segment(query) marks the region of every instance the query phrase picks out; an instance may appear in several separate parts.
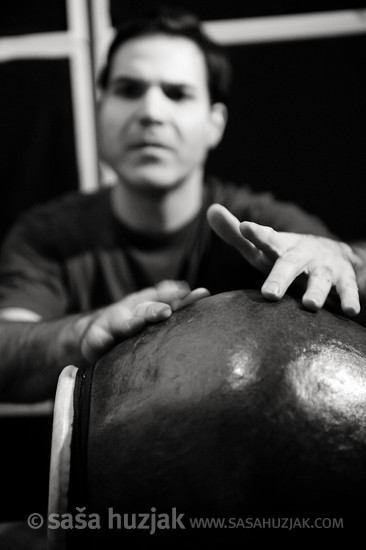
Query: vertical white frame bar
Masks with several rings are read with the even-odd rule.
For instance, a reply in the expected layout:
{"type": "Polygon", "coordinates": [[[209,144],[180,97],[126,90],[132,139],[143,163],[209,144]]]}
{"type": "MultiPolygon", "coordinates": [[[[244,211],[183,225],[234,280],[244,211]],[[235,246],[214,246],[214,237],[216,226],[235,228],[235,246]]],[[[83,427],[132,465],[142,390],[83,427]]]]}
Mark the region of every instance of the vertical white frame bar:
{"type": "Polygon", "coordinates": [[[75,144],[79,170],[79,188],[81,192],[91,192],[100,187],[97,140],[95,114],[94,86],[92,64],[87,0],[66,0],[66,4],[68,23],[68,32],[72,40],[73,46],[70,58],[71,81],[75,132],[75,144]]]}
{"type": "MultiPolygon", "coordinates": [[[[90,8],[91,10],[91,20],[93,43],[93,49],[94,57],[93,61],[94,67],[94,72],[97,76],[104,63],[108,48],[114,36],[115,32],[111,23],[110,12],[110,4],[109,0],[91,0],[90,8]]],[[[113,185],[118,181],[118,176],[111,167],[99,159],[100,175],[102,186],[113,185]]]]}
{"type": "Polygon", "coordinates": [[[105,58],[108,47],[114,35],[114,30],[111,23],[110,14],[110,4],[109,0],[91,0],[91,15],[93,31],[94,47],[95,56],[93,60],[96,74],[101,67],[105,58]]]}

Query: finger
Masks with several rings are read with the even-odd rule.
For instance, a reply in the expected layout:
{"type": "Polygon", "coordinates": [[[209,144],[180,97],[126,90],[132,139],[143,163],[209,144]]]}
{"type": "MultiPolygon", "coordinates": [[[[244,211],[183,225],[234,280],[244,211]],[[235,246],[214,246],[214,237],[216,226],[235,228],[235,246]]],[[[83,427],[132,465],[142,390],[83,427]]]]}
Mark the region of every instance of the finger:
{"type": "Polygon", "coordinates": [[[293,246],[296,237],[286,233],[279,233],[271,227],[265,226],[252,222],[245,221],[241,223],[239,228],[242,235],[274,261],[287,249],[293,246]]]}
{"type": "Polygon", "coordinates": [[[306,291],[303,296],[302,301],[304,307],[315,311],[322,308],[328,296],[333,284],[333,274],[331,268],[324,266],[319,266],[310,272],[306,291]]]}
{"type": "Polygon", "coordinates": [[[203,288],[197,288],[190,292],[186,297],[182,299],[174,306],[173,305],[173,310],[175,311],[204,298],[209,296],[211,294],[210,293],[207,289],[203,288]]]}
{"type": "Polygon", "coordinates": [[[277,300],[283,297],[291,283],[305,270],[307,257],[306,259],[298,250],[290,249],[277,260],[274,265],[261,290],[263,296],[270,300],[277,300]]]}
{"type": "Polygon", "coordinates": [[[127,307],[133,308],[140,303],[151,301],[171,303],[170,301],[184,296],[189,293],[190,289],[189,285],[184,281],[164,280],[155,286],[146,288],[142,290],[129,295],[120,301],[127,307]]]}
{"type": "Polygon", "coordinates": [[[218,204],[215,204],[210,206],[207,212],[207,216],[209,224],[211,227],[224,241],[240,250],[244,254],[250,252],[254,247],[250,242],[244,239],[239,229],[240,223],[238,219],[222,205],[218,204]]]}
{"type": "Polygon", "coordinates": [[[361,309],[360,305],[358,285],[357,284],[356,278],[353,273],[352,275],[342,277],[336,284],[336,288],[341,301],[341,305],[342,309],[346,315],[350,316],[354,316],[359,314],[361,309]]]}
{"type": "Polygon", "coordinates": [[[180,299],[189,294],[190,290],[190,287],[186,281],[177,281],[165,280],[156,285],[157,296],[156,294],[156,301],[165,302],[170,304],[176,300],[180,299]]]}
{"type": "Polygon", "coordinates": [[[260,269],[264,270],[267,266],[263,266],[261,265],[265,260],[261,251],[258,250],[257,247],[244,237],[240,231],[240,221],[230,212],[226,208],[219,204],[215,204],[210,206],[207,212],[207,216],[209,224],[219,237],[230,245],[235,247],[245,258],[246,260],[260,269]]]}
{"type": "Polygon", "coordinates": [[[117,322],[115,318],[112,323],[93,323],[85,333],[82,339],[80,347],[83,357],[89,362],[93,362],[100,358],[103,354],[107,353],[117,343],[139,332],[145,327],[146,323],[142,318],[136,317],[130,317],[128,318],[120,318],[117,322]]]}
{"type": "Polygon", "coordinates": [[[172,307],[166,303],[156,302],[146,302],[139,304],[135,307],[133,312],[134,316],[143,318],[147,322],[158,322],[166,319],[171,316],[172,312],[172,307]]]}

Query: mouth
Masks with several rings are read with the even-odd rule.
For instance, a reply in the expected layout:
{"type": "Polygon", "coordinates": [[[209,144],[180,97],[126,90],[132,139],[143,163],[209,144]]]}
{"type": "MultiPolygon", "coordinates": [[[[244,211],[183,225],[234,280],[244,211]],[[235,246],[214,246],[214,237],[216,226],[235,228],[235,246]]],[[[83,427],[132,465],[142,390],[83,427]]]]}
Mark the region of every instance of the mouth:
{"type": "Polygon", "coordinates": [[[134,150],[171,150],[172,148],[167,144],[163,142],[151,140],[143,140],[136,142],[132,143],[129,147],[129,149],[134,150]]]}

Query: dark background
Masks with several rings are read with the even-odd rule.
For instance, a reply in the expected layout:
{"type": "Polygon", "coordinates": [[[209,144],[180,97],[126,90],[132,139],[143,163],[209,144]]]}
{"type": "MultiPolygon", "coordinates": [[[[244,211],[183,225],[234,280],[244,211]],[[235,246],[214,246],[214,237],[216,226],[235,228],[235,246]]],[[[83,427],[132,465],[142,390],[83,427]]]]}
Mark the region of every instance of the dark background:
{"type": "Polygon", "coordinates": [[[235,80],[230,103],[229,122],[225,139],[220,146],[219,155],[213,156],[208,168],[224,177],[246,182],[257,190],[271,190],[278,198],[296,202],[309,211],[318,215],[343,239],[366,238],[362,201],[366,175],[366,90],[362,67],[366,65],[366,35],[354,37],[231,47],[230,52],[233,60],[235,80]]]}

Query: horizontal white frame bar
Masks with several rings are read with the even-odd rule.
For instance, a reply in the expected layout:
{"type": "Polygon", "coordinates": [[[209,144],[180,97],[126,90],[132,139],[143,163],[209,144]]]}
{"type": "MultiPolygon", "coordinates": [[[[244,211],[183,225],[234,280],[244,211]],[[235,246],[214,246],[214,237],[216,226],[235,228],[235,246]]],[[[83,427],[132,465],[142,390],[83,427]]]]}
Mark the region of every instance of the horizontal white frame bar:
{"type": "Polygon", "coordinates": [[[0,62],[16,60],[17,59],[40,58],[51,58],[68,57],[73,54],[74,49],[84,45],[80,40],[71,33],[67,32],[62,32],[58,33],[45,33],[33,35],[22,35],[15,38],[0,38],[0,62]]]}
{"type": "Polygon", "coordinates": [[[326,12],[297,14],[293,15],[272,16],[211,21],[204,22],[204,26],[208,34],[217,41],[229,45],[305,39],[320,38],[325,38],[330,36],[347,35],[366,33],[366,9],[358,10],[345,10],[326,12]]]}
{"type": "MultiPolygon", "coordinates": [[[[281,40],[289,40],[352,34],[366,33],[366,9],[364,10],[349,10],[330,12],[324,12],[294,15],[274,16],[216,21],[204,21],[204,27],[211,36],[221,42],[228,44],[240,44],[281,40]]],[[[47,58],[68,56],[72,54],[79,43],[85,39],[73,30],[72,32],[61,32],[45,33],[7,38],[0,38],[0,62],[21,58],[27,58],[38,57],[47,58]]],[[[107,36],[102,34],[106,45],[113,36],[113,28],[105,29],[107,36]]],[[[96,37],[101,40],[101,35],[96,37]]]]}
{"type": "Polygon", "coordinates": [[[53,400],[46,400],[48,401],[33,403],[16,403],[0,402],[0,418],[40,416],[49,416],[53,414],[53,410],[54,404],[53,400]]]}

